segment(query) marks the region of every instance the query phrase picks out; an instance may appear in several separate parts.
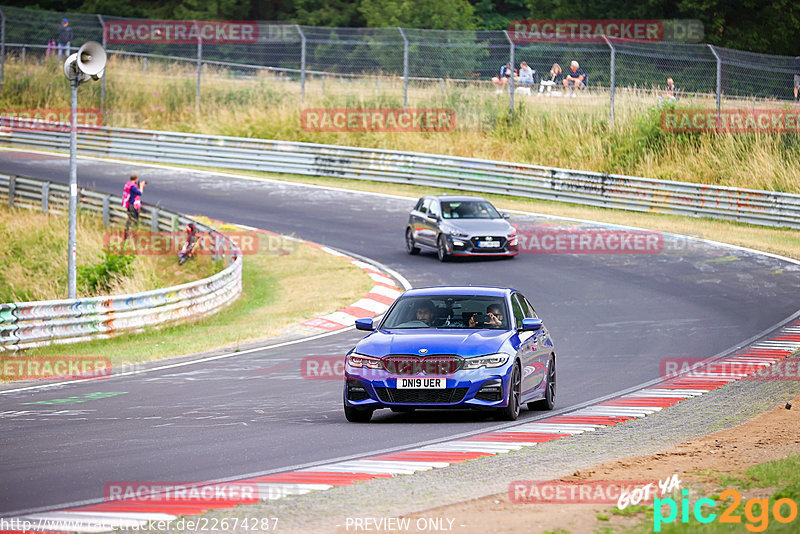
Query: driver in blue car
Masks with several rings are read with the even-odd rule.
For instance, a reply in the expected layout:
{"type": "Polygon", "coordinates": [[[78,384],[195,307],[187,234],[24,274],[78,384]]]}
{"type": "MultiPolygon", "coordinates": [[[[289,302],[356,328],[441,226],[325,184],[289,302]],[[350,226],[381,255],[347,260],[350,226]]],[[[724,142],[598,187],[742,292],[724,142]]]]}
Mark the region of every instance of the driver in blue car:
{"type": "Polygon", "coordinates": [[[420,301],[416,306],[416,318],[417,320],[425,323],[426,325],[431,326],[433,322],[435,312],[433,303],[430,301],[420,301]]]}

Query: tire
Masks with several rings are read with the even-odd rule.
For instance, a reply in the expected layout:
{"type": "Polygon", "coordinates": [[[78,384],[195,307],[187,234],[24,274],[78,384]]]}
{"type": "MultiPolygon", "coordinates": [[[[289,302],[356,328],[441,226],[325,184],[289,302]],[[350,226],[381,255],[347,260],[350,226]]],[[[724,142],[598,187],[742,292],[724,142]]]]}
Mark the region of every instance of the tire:
{"type": "Polygon", "coordinates": [[[361,409],[344,405],[344,410],[347,421],[357,423],[366,423],[370,421],[373,414],[373,409],[361,409]]]}
{"type": "Polygon", "coordinates": [[[437,255],[440,262],[446,262],[450,259],[450,255],[447,253],[446,240],[445,236],[440,234],[440,235],[437,241],[437,255]]]}
{"type": "Polygon", "coordinates": [[[528,410],[536,410],[549,411],[553,409],[555,404],[556,390],[556,374],[555,359],[552,355],[548,364],[548,370],[547,383],[545,393],[545,398],[539,401],[527,403],[528,410]]]}
{"type": "Polygon", "coordinates": [[[409,255],[416,255],[420,253],[420,248],[415,245],[413,234],[410,228],[407,228],[405,237],[406,249],[409,255]]]}
{"type": "Polygon", "coordinates": [[[188,257],[180,255],[182,256],[179,256],[179,265],[182,265],[186,260],[187,258],[188,257]]]}
{"type": "Polygon", "coordinates": [[[507,421],[514,421],[518,418],[520,411],[521,381],[521,374],[519,364],[515,363],[511,378],[508,405],[505,407],[498,409],[496,413],[496,419],[507,421]]]}

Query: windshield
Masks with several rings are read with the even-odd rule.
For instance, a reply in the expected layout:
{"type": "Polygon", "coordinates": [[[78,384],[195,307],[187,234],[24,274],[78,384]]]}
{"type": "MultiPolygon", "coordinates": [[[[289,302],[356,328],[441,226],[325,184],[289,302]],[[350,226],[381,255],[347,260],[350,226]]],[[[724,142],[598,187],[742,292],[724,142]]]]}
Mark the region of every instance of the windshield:
{"type": "Polygon", "coordinates": [[[507,310],[504,297],[471,296],[467,295],[443,295],[441,296],[409,297],[401,298],[390,311],[381,326],[382,329],[460,328],[485,328],[508,329],[507,310]]]}
{"type": "Polygon", "coordinates": [[[442,211],[442,217],[445,219],[453,219],[457,218],[468,219],[487,219],[502,218],[499,213],[489,201],[441,201],[442,211]]]}

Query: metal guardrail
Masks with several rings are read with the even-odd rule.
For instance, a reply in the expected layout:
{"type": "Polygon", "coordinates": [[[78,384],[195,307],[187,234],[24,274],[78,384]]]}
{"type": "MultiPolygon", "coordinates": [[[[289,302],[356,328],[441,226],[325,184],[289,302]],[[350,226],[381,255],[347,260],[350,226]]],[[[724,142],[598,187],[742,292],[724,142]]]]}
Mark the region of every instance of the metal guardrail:
{"type": "MultiPolygon", "coordinates": [[[[87,155],[178,164],[376,181],[438,187],[481,193],[490,193],[637,211],[665,213],[733,220],[752,224],[800,228],[800,195],[557,168],[507,162],[420,153],[294,142],[105,127],[91,127],[78,134],[78,153],[87,155]]],[[[45,123],[0,116],[0,143],[13,146],[67,151],[69,144],[68,126],[53,124],[54,131],[43,130],[45,123]]]]}
{"type": "MultiPolygon", "coordinates": [[[[230,255],[219,254],[229,262],[225,269],[207,278],[176,286],[133,294],[47,301],[0,303],[0,350],[13,350],[60,343],[72,343],[86,340],[111,337],[121,332],[134,332],[171,323],[200,318],[215,313],[235,300],[242,291],[242,257],[234,243],[216,230],[179,214],[158,208],[142,206],[141,220],[149,225],[152,231],[173,231],[191,221],[201,230],[210,234],[212,243],[226,242],[217,250],[226,250],[230,255]]],[[[12,175],[0,175],[0,196],[9,206],[40,209],[44,212],[66,213],[69,201],[68,186],[60,184],[12,175]]],[[[118,196],[82,189],[79,193],[79,209],[102,214],[104,225],[124,221],[127,215],[118,196]]]]}

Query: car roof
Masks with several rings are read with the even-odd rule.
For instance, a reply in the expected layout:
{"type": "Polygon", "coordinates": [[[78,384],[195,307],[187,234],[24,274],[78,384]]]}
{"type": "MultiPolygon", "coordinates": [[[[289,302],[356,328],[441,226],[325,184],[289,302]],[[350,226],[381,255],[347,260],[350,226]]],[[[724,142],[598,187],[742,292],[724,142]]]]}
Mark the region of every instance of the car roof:
{"type": "Polygon", "coordinates": [[[429,198],[451,201],[488,201],[484,198],[479,196],[459,195],[436,195],[432,196],[427,197],[429,198]]]}
{"type": "Polygon", "coordinates": [[[431,296],[452,295],[487,296],[504,297],[516,291],[512,288],[508,288],[484,286],[441,286],[437,287],[414,288],[406,291],[402,296],[431,296]]]}

